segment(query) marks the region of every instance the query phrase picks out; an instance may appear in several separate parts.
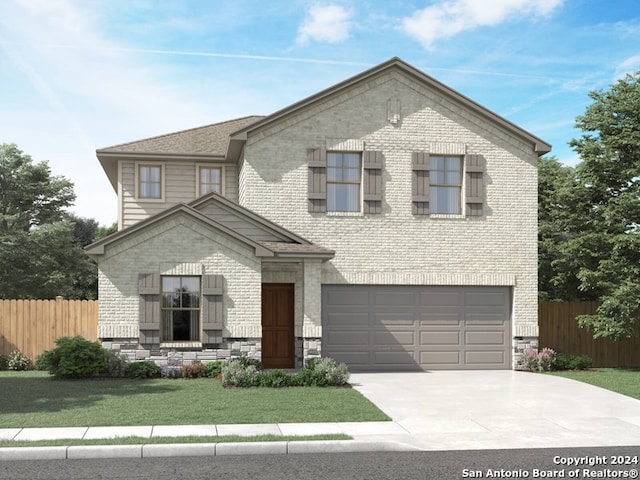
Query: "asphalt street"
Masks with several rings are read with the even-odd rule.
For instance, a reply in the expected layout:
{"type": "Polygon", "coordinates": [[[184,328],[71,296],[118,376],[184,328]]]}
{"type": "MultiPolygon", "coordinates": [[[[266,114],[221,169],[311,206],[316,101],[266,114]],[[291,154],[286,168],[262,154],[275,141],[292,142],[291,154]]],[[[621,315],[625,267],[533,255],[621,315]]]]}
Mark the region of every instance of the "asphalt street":
{"type": "Polygon", "coordinates": [[[401,453],[395,452],[324,454],[230,456],[220,457],[189,457],[146,459],[32,461],[0,461],[0,480],[6,480],[82,480],[118,479],[137,480],[201,480],[218,479],[241,480],[246,479],[309,480],[384,480],[493,478],[637,478],[640,447],[625,447],[552,449],[486,450],[401,453]]]}

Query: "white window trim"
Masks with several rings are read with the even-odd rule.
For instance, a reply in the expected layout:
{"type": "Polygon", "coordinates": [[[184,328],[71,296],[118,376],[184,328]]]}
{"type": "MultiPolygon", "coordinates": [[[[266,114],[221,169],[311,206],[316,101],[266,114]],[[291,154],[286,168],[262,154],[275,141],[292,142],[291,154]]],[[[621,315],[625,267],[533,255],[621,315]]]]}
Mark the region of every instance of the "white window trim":
{"type": "Polygon", "coordinates": [[[196,176],[195,187],[196,198],[201,197],[200,192],[200,168],[219,168],[221,171],[221,195],[226,197],[226,179],[225,177],[226,173],[226,169],[225,165],[221,165],[202,163],[195,163],[196,172],[196,176]]]}
{"type": "Polygon", "coordinates": [[[164,203],[166,194],[166,175],[165,164],[162,162],[135,162],[135,171],[134,175],[135,187],[135,197],[138,202],[159,203],[164,203]],[[159,167],[161,168],[160,176],[161,174],[161,198],[154,198],[140,197],[139,187],[140,183],[140,167],[144,166],[159,167]]]}

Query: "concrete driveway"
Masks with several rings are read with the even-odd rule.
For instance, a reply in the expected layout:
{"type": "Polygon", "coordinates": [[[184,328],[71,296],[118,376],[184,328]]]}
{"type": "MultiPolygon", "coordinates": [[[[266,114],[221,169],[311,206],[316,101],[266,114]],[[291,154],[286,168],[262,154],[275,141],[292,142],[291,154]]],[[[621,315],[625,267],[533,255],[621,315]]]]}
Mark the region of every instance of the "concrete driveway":
{"type": "Polygon", "coordinates": [[[352,374],[350,384],[391,417],[403,431],[389,438],[414,445],[422,449],[439,450],[466,449],[604,446],[640,445],[640,401],[579,382],[547,375],[512,371],[434,371],[418,373],[370,373],[352,374]]]}

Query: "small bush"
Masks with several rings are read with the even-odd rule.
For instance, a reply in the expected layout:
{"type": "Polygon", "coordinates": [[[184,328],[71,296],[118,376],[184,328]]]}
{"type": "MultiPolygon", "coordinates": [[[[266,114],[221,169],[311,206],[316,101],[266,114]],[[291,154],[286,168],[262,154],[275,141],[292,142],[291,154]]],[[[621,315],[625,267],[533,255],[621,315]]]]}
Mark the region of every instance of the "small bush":
{"type": "Polygon", "coordinates": [[[272,369],[274,370],[264,371],[260,373],[259,380],[259,386],[263,387],[276,388],[280,388],[285,387],[292,386],[294,375],[279,369],[272,369]]]}
{"type": "Polygon", "coordinates": [[[587,355],[573,355],[561,353],[558,353],[555,358],[551,368],[554,370],[583,370],[591,368],[593,361],[591,357],[587,355]]]}
{"type": "Polygon", "coordinates": [[[247,357],[239,357],[232,360],[233,361],[237,362],[244,367],[247,367],[252,366],[256,368],[256,370],[260,371],[264,369],[260,360],[247,357]]]}
{"type": "Polygon", "coordinates": [[[161,371],[160,367],[151,361],[138,361],[129,364],[126,370],[126,377],[131,378],[138,378],[142,379],[151,378],[157,378],[161,376],[161,371]]]}
{"type": "Polygon", "coordinates": [[[534,349],[528,349],[523,352],[520,362],[522,367],[527,370],[541,372],[550,371],[555,363],[556,353],[555,351],[549,348],[544,348],[542,351],[538,352],[534,349]]]}
{"type": "Polygon", "coordinates": [[[14,350],[9,354],[7,365],[9,370],[18,371],[25,371],[31,369],[31,360],[21,352],[18,350],[14,350]]]}
{"type": "Polygon", "coordinates": [[[164,366],[160,367],[160,374],[161,378],[165,378],[172,379],[180,378],[181,371],[181,367],[175,366],[164,366]]]}
{"type": "Polygon", "coordinates": [[[585,354],[579,355],[574,357],[571,362],[571,368],[577,370],[585,370],[590,368],[593,364],[593,359],[589,356],[585,354]]]}
{"type": "Polygon", "coordinates": [[[99,342],[92,342],[80,336],[73,337],[62,337],[56,340],[56,346],[53,350],[43,353],[39,363],[41,367],[45,367],[53,375],[57,378],[79,378],[93,376],[103,373],[107,368],[107,359],[109,355],[109,351],[103,348],[99,342]]]}
{"type": "Polygon", "coordinates": [[[6,370],[8,367],[8,358],[5,356],[1,354],[0,355],[0,370],[6,370]]]}
{"type": "Polygon", "coordinates": [[[234,359],[225,364],[222,368],[222,382],[223,386],[249,387],[258,386],[260,372],[254,364],[246,366],[244,362],[238,359],[234,359]]]}
{"type": "Polygon", "coordinates": [[[120,353],[112,350],[107,353],[105,374],[110,377],[115,378],[121,378],[125,376],[129,363],[126,355],[120,353]]]}
{"type": "Polygon", "coordinates": [[[202,378],[206,376],[207,372],[206,366],[202,364],[194,364],[190,365],[185,365],[180,368],[180,378],[188,378],[192,379],[197,378],[202,378]]]}
{"type": "Polygon", "coordinates": [[[220,374],[221,374],[223,365],[227,362],[219,361],[214,361],[210,362],[205,365],[206,371],[206,376],[210,378],[214,378],[220,374]]]}
{"type": "Polygon", "coordinates": [[[51,361],[51,351],[45,351],[36,357],[34,364],[34,368],[39,371],[47,371],[50,369],[51,361]]]}

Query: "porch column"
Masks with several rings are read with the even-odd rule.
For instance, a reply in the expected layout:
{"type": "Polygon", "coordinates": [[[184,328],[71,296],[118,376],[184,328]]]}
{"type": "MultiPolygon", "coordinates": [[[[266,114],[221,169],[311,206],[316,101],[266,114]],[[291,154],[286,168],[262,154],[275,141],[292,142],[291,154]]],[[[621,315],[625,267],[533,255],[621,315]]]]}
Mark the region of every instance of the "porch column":
{"type": "Polygon", "coordinates": [[[321,311],[321,260],[311,259],[304,259],[303,264],[303,277],[304,281],[303,292],[303,338],[322,338],[321,311]]]}

